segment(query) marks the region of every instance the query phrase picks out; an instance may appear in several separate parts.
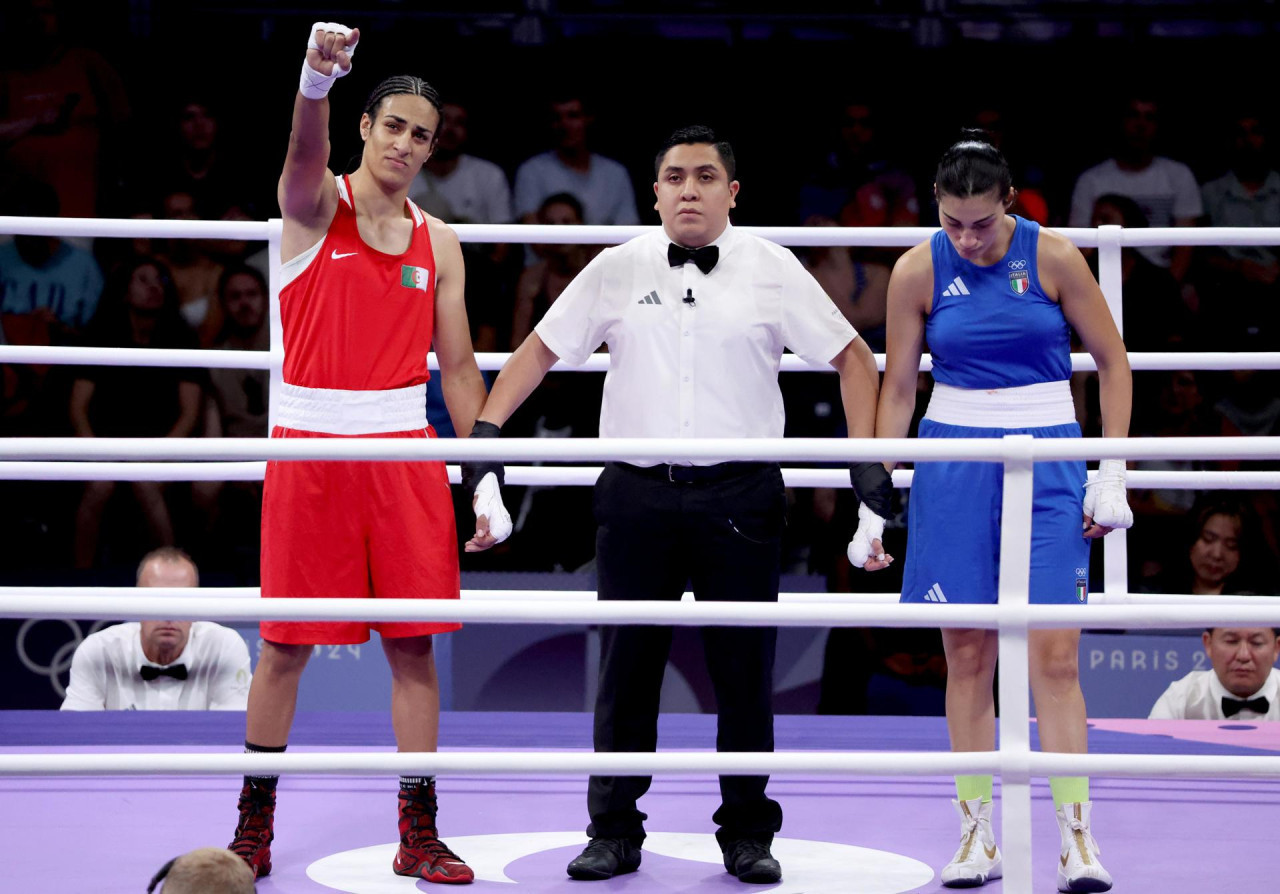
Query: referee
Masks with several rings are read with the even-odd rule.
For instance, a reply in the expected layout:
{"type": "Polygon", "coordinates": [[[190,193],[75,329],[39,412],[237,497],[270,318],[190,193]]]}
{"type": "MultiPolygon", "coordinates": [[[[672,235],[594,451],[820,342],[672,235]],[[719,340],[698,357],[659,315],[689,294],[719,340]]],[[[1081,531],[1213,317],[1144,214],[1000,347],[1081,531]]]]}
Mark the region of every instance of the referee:
{"type": "MultiPolygon", "coordinates": [[[[777,438],[783,436],[784,416],[777,375],[784,347],[809,362],[837,369],[850,436],[872,437],[878,381],[873,355],[818,284],[787,249],[735,230],[728,221],[739,190],[732,148],[704,126],[675,131],[656,158],[654,191],[663,229],[601,252],[571,283],[502,369],[471,436],[492,437],[557,361],[580,365],[604,342],[611,353],[600,417],[601,437],[662,438],[673,443],[668,461],[654,465],[607,463],[594,491],[600,600],[679,600],[688,583],[699,600],[777,602],[785,485],[776,462],[688,463],[676,442],[696,438],[777,438]]],[[[660,688],[673,634],[670,627],[626,625],[604,628],[593,737],[596,752],[640,752],[656,750],[660,688]]],[[[701,633],[718,706],[717,751],[766,752],[774,750],[772,692],[776,628],[707,626],[701,633]]],[[[593,777],[589,782],[590,844],[567,868],[573,879],[604,879],[638,869],[645,832],[637,801],[650,787],[650,777],[593,777]]],[[[721,776],[722,804],[713,816],[727,871],[746,883],[777,882],[782,871],[768,849],[781,826],[781,807],[765,795],[767,776],[721,776]]],[[[491,466],[470,462],[465,474],[479,476],[491,466]]]]}

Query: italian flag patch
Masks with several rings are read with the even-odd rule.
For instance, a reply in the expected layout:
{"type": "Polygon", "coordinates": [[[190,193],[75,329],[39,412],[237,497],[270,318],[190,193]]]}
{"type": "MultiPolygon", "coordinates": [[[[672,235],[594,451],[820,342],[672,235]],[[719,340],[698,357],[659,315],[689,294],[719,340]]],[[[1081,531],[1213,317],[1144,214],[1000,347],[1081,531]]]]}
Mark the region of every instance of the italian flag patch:
{"type": "Polygon", "coordinates": [[[409,288],[415,288],[427,292],[430,282],[430,271],[426,268],[408,265],[402,265],[401,286],[409,288]]]}
{"type": "Polygon", "coordinates": [[[1015,294],[1022,295],[1028,291],[1029,287],[1029,273],[1025,270],[1020,270],[1009,273],[1010,285],[1015,294]]]}

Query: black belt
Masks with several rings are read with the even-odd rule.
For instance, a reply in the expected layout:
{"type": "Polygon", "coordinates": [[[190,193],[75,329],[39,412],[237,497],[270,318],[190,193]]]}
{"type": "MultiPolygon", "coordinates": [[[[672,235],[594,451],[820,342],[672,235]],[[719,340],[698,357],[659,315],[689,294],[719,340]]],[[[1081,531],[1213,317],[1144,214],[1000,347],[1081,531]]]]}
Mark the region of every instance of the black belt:
{"type": "Polygon", "coordinates": [[[650,467],[643,467],[621,462],[614,464],[621,469],[645,477],[677,483],[694,484],[715,482],[745,475],[775,467],[774,463],[760,462],[727,462],[705,466],[696,466],[672,464],[662,464],[650,467]]]}

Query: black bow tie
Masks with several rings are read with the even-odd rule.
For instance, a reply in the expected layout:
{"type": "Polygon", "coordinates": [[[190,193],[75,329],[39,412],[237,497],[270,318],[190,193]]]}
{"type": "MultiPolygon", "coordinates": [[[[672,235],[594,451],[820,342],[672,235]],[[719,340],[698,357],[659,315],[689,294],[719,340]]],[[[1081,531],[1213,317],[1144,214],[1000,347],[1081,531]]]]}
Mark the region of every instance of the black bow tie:
{"type": "Polygon", "coordinates": [[[671,267],[679,267],[691,260],[703,274],[709,274],[718,262],[719,250],[718,246],[710,245],[695,249],[690,249],[670,242],[668,249],[668,260],[671,267]]]}
{"type": "Polygon", "coordinates": [[[185,680],[189,677],[187,667],[183,664],[177,664],[165,667],[159,667],[151,665],[144,665],[140,667],[140,673],[144,681],[152,681],[161,676],[168,676],[180,680],[185,680]]]}
{"type": "Polygon", "coordinates": [[[1223,696],[1221,700],[1222,711],[1226,718],[1232,718],[1245,709],[1264,715],[1269,711],[1270,704],[1267,698],[1262,696],[1247,700],[1237,699],[1223,696]]]}

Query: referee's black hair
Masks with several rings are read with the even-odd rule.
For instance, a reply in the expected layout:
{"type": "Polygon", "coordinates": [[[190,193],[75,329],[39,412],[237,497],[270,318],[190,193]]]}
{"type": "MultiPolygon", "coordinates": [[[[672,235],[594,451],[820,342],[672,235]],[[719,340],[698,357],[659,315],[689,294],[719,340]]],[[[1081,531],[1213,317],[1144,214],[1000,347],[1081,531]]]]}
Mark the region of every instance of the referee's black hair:
{"type": "MultiPolygon", "coordinates": [[[[412,75],[397,75],[386,78],[375,87],[368,97],[364,112],[371,120],[376,118],[381,104],[387,97],[401,94],[419,96],[428,100],[436,110],[439,117],[443,118],[443,104],[438,91],[423,79],[412,75]]],[[[438,133],[437,128],[437,134],[433,134],[433,144],[438,133]]]]}
{"type": "Polygon", "coordinates": [[[962,129],[961,139],[948,148],[940,160],[935,177],[935,183],[938,194],[962,198],[984,195],[994,190],[1002,202],[1008,197],[1012,182],[1009,166],[1003,155],[989,140],[985,131],[973,128],[962,129]]]}
{"type": "Polygon", "coordinates": [[[655,178],[660,177],[662,163],[670,149],[678,145],[710,144],[715,148],[725,168],[729,181],[736,179],[736,160],[734,152],[729,142],[718,138],[713,129],[702,125],[695,125],[678,129],[671,134],[663,144],[655,158],[655,178]]]}

